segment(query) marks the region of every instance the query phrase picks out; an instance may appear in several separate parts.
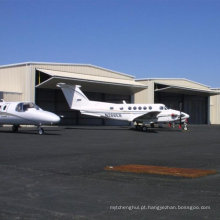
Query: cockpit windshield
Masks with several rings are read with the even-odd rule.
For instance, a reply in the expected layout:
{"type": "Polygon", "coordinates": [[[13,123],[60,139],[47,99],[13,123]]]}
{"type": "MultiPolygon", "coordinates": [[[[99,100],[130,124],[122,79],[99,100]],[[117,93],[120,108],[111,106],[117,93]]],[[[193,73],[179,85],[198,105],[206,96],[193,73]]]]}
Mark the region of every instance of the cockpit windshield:
{"type": "Polygon", "coordinates": [[[161,104],[160,109],[161,110],[168,110],[168,108],[164,105],[162,106],[161,104]]]}
{"type": "Polygon", "coordinates": [[[20,103],[17,105],[15,110],[19,112],[24,112],[30,109],[34,109],[39,110],[40,108],[35,104],[31,102],[29,103],[24,102],[26,103],[20,103]]]}

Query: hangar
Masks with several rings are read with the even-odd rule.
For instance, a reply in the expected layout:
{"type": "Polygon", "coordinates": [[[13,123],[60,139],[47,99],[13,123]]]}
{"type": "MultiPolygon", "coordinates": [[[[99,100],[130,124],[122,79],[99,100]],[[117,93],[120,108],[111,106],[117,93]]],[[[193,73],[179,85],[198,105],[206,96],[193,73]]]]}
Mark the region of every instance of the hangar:
{"type": "Polygon", "coordinates": [[[220,89],[212,89],[205,85],[185,79],[135,79],[135,77],[130,75],[87,64],[42,63],[32,62],[0,66],[0,97],[8,101],[33,101],[45,110],[48,110],[64,116],[62,120],[62,124],[77,125],[103,125],[122,124],[124,122],[101,119],[87,116],[83,116],[77,111],[69,110],[65,99],[62,93],[55,85],[59,82],[64,82],[74,84],[80,84],[82,89],[91,100],[104,101],[108,102],[119,103],[123,100],[129,103],[165,103],[169,108],[179,109],[179,102],[183,102],[183,111],[191,115],[190,123],[199,124],[220,124],[220,89]]]}

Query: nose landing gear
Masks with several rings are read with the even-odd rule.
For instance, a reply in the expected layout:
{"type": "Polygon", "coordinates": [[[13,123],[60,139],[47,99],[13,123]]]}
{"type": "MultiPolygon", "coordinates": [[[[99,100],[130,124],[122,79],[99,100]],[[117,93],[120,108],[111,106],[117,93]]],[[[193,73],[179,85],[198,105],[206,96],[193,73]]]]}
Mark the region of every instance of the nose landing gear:
{"type": "Polygon", "coordinates": [[[184,121],[183,128],[186,132],[188,129],[188,125],[187,121],[184,121]]]}
{"type": "Polygon", "coordinates": [[[44,134],[44,129],[40,126],[38,126],[38,134],[40,135],[44,134]]]}

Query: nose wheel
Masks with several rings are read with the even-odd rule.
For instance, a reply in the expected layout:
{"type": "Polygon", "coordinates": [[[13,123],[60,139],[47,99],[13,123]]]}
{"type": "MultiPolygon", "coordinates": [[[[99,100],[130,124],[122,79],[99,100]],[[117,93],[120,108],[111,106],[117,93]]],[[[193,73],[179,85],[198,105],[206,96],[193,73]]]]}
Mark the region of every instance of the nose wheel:
{"type": "Polygon", "coordinates": [[[188,126],[187,122],[184,122],[183,128],[186,132],[188,130],[188,126]]]}
{"type": "Polygon", "coordinates": [[[39,135],[43,135],[44,133],[44,129],[43,128],[39,126],[38,129],[38,133],[39,135]]]}

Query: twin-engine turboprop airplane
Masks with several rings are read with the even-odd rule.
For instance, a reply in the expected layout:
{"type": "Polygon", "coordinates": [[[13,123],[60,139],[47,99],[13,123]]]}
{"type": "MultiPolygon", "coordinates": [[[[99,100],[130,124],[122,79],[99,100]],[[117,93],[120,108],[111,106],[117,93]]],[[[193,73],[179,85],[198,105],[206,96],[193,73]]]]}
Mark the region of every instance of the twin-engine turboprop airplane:
{"type": "Polygon", "coordinates": [[[46,111],[43,110],[33,103],[31,102],[5,102],[3,99],[1,103],[0,101],[0,124],[3,125],[3,124],[12,125],[12,131],[14,132],[18,132],[18,129],[20,125],[34,125],[38,126],[38,133],[40,134],[44,134],[44,129],[40,126],[45,125],[51,125],[59,122],[60,121],[60,117],[53,113],[46,111]]]}
{"type": "MultiPolygon", "coordinates": [[[[76,110],[80,110],[81,114],[98,117],[118,120],[122,120],[130,122],[135,122],[137,130],[147,131],[147,126],[149,123],[152,127],[156,123],[172,123],[177,121],[184,122],[190,116],[185,113],[171,109],[167,109],[164,104],[127,104],[124,100],[122,104],[116,104],[104,102],[90,101],[80,89],[81,86],[77,85],[70,85],[63,83],[58,83],[57,86],[61,88],[64,94],[70,108],[76,110]]],[[[185,123],[184,129],[187,130],[187,124],[185,123]]]]}

